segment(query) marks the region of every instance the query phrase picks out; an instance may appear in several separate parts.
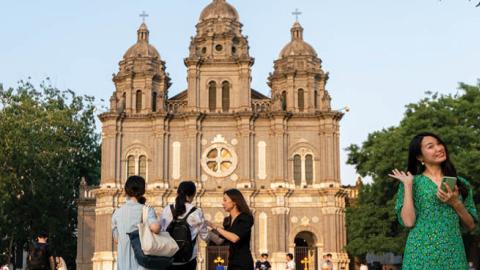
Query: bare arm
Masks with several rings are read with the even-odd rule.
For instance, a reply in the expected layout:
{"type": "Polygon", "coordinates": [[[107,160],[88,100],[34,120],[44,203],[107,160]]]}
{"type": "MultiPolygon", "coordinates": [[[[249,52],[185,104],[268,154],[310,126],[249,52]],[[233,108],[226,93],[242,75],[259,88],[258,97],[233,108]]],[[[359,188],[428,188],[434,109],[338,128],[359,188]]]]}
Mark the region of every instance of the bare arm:
{"type": "Polygon", "coordinates": [[[55,264],[54,257],[52,256],[49,257],[50,268],[51,270],[55,270],[55,264]]]}
{"type": "Polygon", "coordinates": [[[416,214],[414,206],[413,197],[413,185],[404,185],[404,197],[403,206],[401,212],[401,217],[405,225],[405,226],[410,228],[414,226],[416,221],[416,214]]]}
{"type": "Polygon", "coordinates": [[[475,229],[476,225],[473,218],[470,214],[465,207],[465,205],[459,200],[453,205],[452,206],[455,211],[460,218],[464,226],[468,231],[472,231],[475,229]]]}
{"type": "Polygon", "coordinates": [[[218,233],[231,242],[234,243],[238,242],[240,239],[240,237],[239,236],[220,227],[215,228],[215,229],[218,233]]]}
{"type": "Polygon", "coordinates": [[[445,185],[448,192],[444,192],[441,188],[438,189],[437,196],[441,201],[450,205],[456,212],[465,228],[469,231],[474,230],[476,226],[475,222],[473,218],[466,208],[463,202],[459,199],[459,195],[458,186],[455,187],[455,191],[451,191],[449,186],[445,185]]]}
{"type": "Polygon", "coordinates": [[[151,223],[153,224],[149,224],[149,227],[152,232],[156,234],[159,234],[161,229],[161,227],[159,223],[151,223]]]}
{"type": "Polygon", "coordinates": [[[218,226],[215,224],[209,221],[206,221],[208,227],[210,227],[214,230],[218,232],[218,234],[222,236],[229,241],[233,243],[235,243],[239,241],[240,239],[241,238],[237,235],[233,233],[226,230],[220,226],[218,226]]]}
{"type": "Polygon", "coordinates": [[[413,198],[413,185],[414,179],[413,175],[409,172],[405,172],[394,169],[391,174],[388,175],[391,177],[399,180],[403,183],[404,193],[403,204],[400,215],[405,226],[410,228],[414,226],[416,221],[416,215],[413,198]]]}

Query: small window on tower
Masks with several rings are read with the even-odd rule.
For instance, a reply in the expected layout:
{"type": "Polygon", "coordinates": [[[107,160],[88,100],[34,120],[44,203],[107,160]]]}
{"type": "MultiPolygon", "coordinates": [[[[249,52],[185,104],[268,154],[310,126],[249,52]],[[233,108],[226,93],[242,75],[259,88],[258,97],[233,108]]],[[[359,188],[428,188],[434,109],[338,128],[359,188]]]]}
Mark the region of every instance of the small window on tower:
{"type": "Polygon", "coordinates": [[[215,46],[216,51],[220,52],[221,51],[223,50],[223,46],[219,44],[215,46]]]}
{"type": "Polygon", "coordinates": [[[302,175],[301,168],[301,158],[298,154],[294,156],[293,172],[294,180],[296,186],[300,186],[301,184],[301,173],[302,175]]]}
{"type": "Polygon", "coordinates": [[[205,47],[203,47],[201,51],[203,53],[201,54],[206,54],[207,52],[207,48],[205,47]]]}
{"type": "Polygon", "coordinates": [[[209,84],[209,108],[210,112],[215,112],[216,108],[216,82],[212,81],[209,84]]]}
{"type": "Polygon", "coordinates": [[[139,159],[139,164],[138,166],[139,170],[138,174],[145,179],[146,179],[146,169],[147,161],[146,156],[141,155],[139,159]]]}
{"type": "Polygon", "coordinates": [[[142,106],[142,91],[138,90],[136,93],[136,112],[139,113],[141,112],[142,106]]]}
{"type": "Polygon", "coordinates": [[[229,111],[230,101],[230,86],[229,82],[225,81],[222,84],[222,108],[223,112],[227,112],[229,111]]]}
{"type": "Polygon", "coordinates": [[[152,94],[152,111],[155,112],[157,111],[157,94],[158,93],[154,92],[152,94]]]}
{"type": "Polygon", "coordinates": [[[127,161],[127,177],[129,177],[133,175],[135,175],[135,157],[133,156],[128,156],[127,161]]]}
{"type": "Polygon", "coordinates": [[[300,112],[303,112],[304,110],[304,91],[303,89],[299,89],[298,92],[298,107],[300,112]]]}

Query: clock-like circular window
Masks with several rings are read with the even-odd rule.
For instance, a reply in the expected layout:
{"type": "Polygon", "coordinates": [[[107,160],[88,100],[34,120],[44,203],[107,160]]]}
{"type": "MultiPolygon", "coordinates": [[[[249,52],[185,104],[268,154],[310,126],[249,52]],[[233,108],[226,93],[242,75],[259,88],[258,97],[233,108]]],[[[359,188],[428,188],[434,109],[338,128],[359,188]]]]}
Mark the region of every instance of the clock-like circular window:
{"type": "Polygon", "coordinates": [[[226,177],[232,174],[236,168],[238,163],[238,159],[236,154],[234,150],[229,146],[225,144],[214,144],[207,148],[202,155],[202,160],[201,164],[204,171],[208,174],[214,177],[226,177]]]}

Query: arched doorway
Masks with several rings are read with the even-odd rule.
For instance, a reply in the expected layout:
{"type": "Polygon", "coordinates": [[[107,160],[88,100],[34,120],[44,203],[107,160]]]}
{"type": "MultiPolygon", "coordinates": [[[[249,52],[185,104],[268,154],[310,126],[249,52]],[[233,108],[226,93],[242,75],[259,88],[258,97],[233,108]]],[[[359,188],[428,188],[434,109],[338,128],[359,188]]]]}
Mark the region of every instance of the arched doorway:
{"type": "Polygon", "coordinates": [[[306,231],[302,231],[295,236],[294,240],[295,248],[295,252],[294,256],[296,265],[296,270],[314,270],[318,269],[317,253],[318,253],[316,245],[317,244],[317,240],[314,234],[310,232],[306,231]]]}

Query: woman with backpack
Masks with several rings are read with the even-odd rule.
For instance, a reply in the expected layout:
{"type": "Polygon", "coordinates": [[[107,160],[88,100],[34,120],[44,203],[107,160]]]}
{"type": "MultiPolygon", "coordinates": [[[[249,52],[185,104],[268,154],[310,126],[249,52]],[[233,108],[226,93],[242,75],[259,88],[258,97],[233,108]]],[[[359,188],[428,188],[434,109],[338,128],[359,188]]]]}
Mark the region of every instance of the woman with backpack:
{"type": "Polygon", "coordinates": [[[182,181],[178,187],[177,192],[177,196],[174,203],[165,207],[161,215],[160,222],[162,230],[169,232],[172,237],[176,241],[179,246],[179,251],[175,254],[173,263],[167,270],[195,270],[197,267],[197,260],[196,260],[198,248],[197,238],[200,237],[203,241],[208,241],[208,231],[202,210],[195,207],[192,203],[196,193],[196,187],[194,182],[190,181],[182,181]]]}
{"type": "Polygon", "coordinates": [[[224,219],[223,227],[217,225],[210,222],[208,222],[208,226],[218,233],[219,235],[227,240],[229,244],[228,270],[253,270],[254,264],[250,247],[251,233],[251,229],[254,223],[254,218],[241,192],[237,189],[230,189],[224,192],[223,203],[224,210],[228,212],[229,216],[224,219]]]}
{"type": "MultiPolygon", "coordinates": [[[[145,192],[145,180],[139,176],[130,176],[127,180],[124,188],[127,196],[125,205],[124,204],[113,213],[112,220],[112,229],[114,240],[118,245],[117,268],[119,270],[141,270],[146,269],[137,264],[131,245],[128,233],[138,230],[137,225],[142,222],[142,217],[143,209],[146,200],[144,196],[145,192]]],[[[149,206],[147,220],[143,222],[148,223],[151,231],[158,234],[160,231],[160,226],[154,209],[149,206]]]]}

